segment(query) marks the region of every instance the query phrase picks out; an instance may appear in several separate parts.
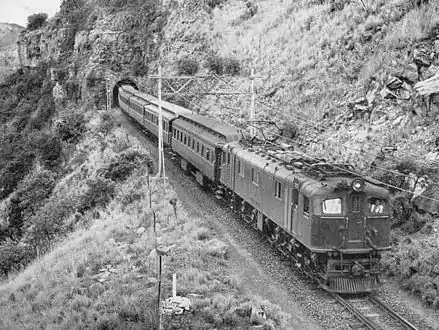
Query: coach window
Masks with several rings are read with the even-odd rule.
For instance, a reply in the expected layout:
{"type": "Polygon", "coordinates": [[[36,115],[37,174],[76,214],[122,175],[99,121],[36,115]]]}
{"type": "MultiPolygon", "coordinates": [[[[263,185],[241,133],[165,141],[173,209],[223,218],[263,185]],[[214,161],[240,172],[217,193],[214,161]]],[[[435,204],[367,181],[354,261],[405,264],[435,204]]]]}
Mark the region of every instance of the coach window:
{"type": "Polygon", "coordinates": [[[194,151],[195,147],[195,141],[196,140],[192,139],[192,148],[194,151]]]}
{"type": "Polygon", "coordinates": [[[283,188],[282,190],[283,186],[282,183],[276,180],[275,181],[275,190],[274,194],[276,198],[281,199],[282,199],[282,194],[283,188]]]}
{"type": "Polygon", "coordinates": [[[197,151],[196,149],[197,153],[199,153],[200,148],[200,144],[197,140],[197,151]]]}
{"type": "Polygon", "coordinates": [[[184,134],[184,140],[183,141],[186,146],[187,144],[187,136],[188,135],[184,134]]]}
{"type": "Polygon", "coordinates": [[[202,145],[201,148],[201,156],[204,157],[204,145],[202,145]]]}
{"type": "Polygon", "coordinates": [[[206,160],[209,161],[210,161],[210,149],[208,148],[206,148],[206,160]]]}
{"type": "Polygon", "coordinates": [[[310,203],[309,198],[307,196],[303,196],[303,213],[307,215],[309,215],[310,203]]]}

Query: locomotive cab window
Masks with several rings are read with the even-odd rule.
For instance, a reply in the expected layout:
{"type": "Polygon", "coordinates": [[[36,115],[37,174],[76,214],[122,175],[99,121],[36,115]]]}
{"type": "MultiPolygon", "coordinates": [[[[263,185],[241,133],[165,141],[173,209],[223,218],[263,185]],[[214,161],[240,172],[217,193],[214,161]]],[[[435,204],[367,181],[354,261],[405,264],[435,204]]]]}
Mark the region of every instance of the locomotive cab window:
{"type": "Polygon", "coordinates": [[[387,208],[386,206],[387,202],[385,199],[377,198],[369,198],[368,203],[368,207],[369,213],[376,214],[380,214],[385,212],[387,208]]]}
{"type": "Polygon", "coordinates": [[[276,180],[275,181],[275,189],[274,194],[276,198],[281,199],[282,199],[282,195],[283,187],[282,183],[276,180]]]}
{"type": "Polygon", "coordinates": [[[303,196],[303,213],[307,215],[309,215],[310,205],[310,201],[308,197],[307,196],[303,196]]]}
{"type": "Polygon", "coordinates": [[[325,214],[338,214],[342,213],[342,199],[340,198],[333,198],[331,199],[327,199],[322,202],[322,212],[325,214]]]}

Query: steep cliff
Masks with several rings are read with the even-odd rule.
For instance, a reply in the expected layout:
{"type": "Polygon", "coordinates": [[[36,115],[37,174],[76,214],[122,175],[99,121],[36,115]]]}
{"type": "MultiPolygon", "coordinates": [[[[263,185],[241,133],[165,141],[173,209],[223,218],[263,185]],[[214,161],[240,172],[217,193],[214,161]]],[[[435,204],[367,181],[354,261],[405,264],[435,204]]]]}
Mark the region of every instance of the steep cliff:
{"type": "Polygon", "coordinates": [[[0,83],[6,75],[11,73],[18,68],[19,63],[17,53],[17,39],[18,35],[24,28],[16,24],[0,23],[0,83]]]}

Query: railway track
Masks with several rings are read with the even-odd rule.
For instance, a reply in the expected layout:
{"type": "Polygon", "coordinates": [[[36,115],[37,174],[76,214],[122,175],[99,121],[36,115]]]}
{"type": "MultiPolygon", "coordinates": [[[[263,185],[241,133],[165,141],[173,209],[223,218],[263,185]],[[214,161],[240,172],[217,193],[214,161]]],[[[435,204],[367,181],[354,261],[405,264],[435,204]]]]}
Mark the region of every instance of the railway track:
{"type": "Polygon", "coordinates": [[[386,304],[375,296],[374,295],[356,296],[352,298],[344,298],[336,293],[328,292],[330,296],[352,314],[359,323],[352,323],[351,326],[354,329],[389,330],[392,329],[406,329],[417,330],[418,328],[393,310],[386,304]]]}
{"type": "MultiPolygon", "coordinates": [[[[407,329],[418,330],[418,328],[405,319],[376,297],[372,295],[358,296],[354,296],[354,298],[343,298],[341,295],[331,292],[326,291],[332,298],[346,309],[350,313],[355,317],[356,322],[351,321],[351,329],[378,329],[382,330],[395,329],[407,329]]],[[[311,270],[308,270],[306,266],[302,264],[300,268],[303,274],[317,284],[321,283],[321,279],[316,276],[311,270]]],[[[270,244],[284,256],[297,264],[297,260],[278,245],[267,237],[265,237],[270,244]]],[[[176,167],[180,166],[174,153],[168,151],[169,159],[173,162],[176,167]]],[[[237,215],[256,231],[258,230],[255,226],[233,209],[233,212],[237,215]]],[[[132,122],[138,129],[151,138],[150,134],[137,124],[138,123],[132,122]]],[[[218,200],[219,203],[228,208],[230,208],[224,200],[218,200]]],[[[212,191],[214,195],[216,191],[212,191]]]]}

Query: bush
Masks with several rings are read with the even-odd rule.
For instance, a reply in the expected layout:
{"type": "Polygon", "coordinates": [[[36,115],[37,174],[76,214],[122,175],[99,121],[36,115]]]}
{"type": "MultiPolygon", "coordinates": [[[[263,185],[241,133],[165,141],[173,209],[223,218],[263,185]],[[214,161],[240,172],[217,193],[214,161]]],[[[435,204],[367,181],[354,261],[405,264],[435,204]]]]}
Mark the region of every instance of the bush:
{"type": "Polygon", "coordinates": [[[223,75],[225,74],[232,75],[236,75],[240,73],[240,63],[238,60],[231,58],[223,58],[216,55],[209,55],[206,61],[205,67],[211,71],[219,75],[223,75]]]}
{"type": "Polygon", "coordinates": [[[21,268],[34,258],[34,252],[30,245],[15,242],[11,240],[8,240],[0,246],[0,274],[7,275],[11,270],[15,269],[17,270],[21,268]]]}
{"type": "Polygon", "coordinates": [[[55,136],[56,136],[63,141],[69,143],[77,143],[86,129],[84,115],[77,113],[69,113],[59,120],[55,122],[55,136]]]}
{"type": "Polygon", "coordinates": [[[44,171],[29,175],[19,184],[16,191],[12,194],[10,199],[6,205],[5,211],[5,215],[8,222],[8,227],[9,237],[21,238],[23,229],[25,225],[26,220],[30,219],[43,204],[44,200],[51,194],[56,182],[56,174],[50,171],[44,170],[44,171]]]}
{"type": "Polygon", "coordinates": [[[189,58],[183,57],[185,58],[180,58],[177,63],[178,73],[180,75],[195,75],[199,70],[199,63],[195,60],[189,58]]]}
{"type": "Polygon", "coordinates": [[[43,165],[48,168],[53,168],[60,164],[63,151],[61,142],[59,138],[49,133],[37,132],[31,134],[29,140],[30,147],[32,147],[37,153],[42,164],[43,165]]]}
{"type": "Polygon", "coordinates": [[[48,17],[49,16],[45,13],[38,13],[36,14],[35,14],[28,16],[27,21],[27,30],[34,30],[38,29],[43,26],[43,25],[46,21],[48,17]]]}
{"type": "Polygon", "coordinates": [[[7,163],[5,167],[0,170],[0,200],[8,196],[15,188],[21,179],[23,179],[32,167],[34,156],[31,152],[18,150],[17,152],[17,156],[7,163]]]}
{"type": "Polygon", "coordinates": [[[207,0],[205,1],[208,6],[212,9],[225,3],[226,2],[228,1],[226,0],[207,0]]]}
{"type": "Polygon", "coordinates": [[[23,240],[30,243],[34,246],[44,247],[51,246],[52,242],[66,231],[66,227],[65,220],[75,212],[78,201],[73,199],[69,195],[65,198],[58,196],[52,196],[47,202],[35,215],[30,218],[25,227],[23,233],[23,240]]]}
{"type": "Polygon", "coordinates": [[[104,134],[104,136],[105,136],[111,132],[111,131],[115,126],[115,121],[113,117],[107,112],[105,112],[101,114],[100,122],[98,127],[97,130],[100,133],[104,134]]]}
{"type": "Polygon", "coordinates": [[[115,183],[108,179],[100,177],[93,178],[87,179],[86,183],[86,187],[85,191],[79,199],[79,203],[77,208],[78,212],[83,213],[86,211],[95,207],[103,207],[114,197],[115,189],[115,183]]]}
{"type": "Polygon", "coordinates": [[[154,169],[153,163],[149,155],[137,149],[128,149],[118,154],[116,159],[114,160],[103,169],[99,170],[99,174],[105,178],[115,181],[123,181],[129,177],[134,170],[139,168],[142,166],[147,165],[150,173],[152,173],[154,169]]]}

